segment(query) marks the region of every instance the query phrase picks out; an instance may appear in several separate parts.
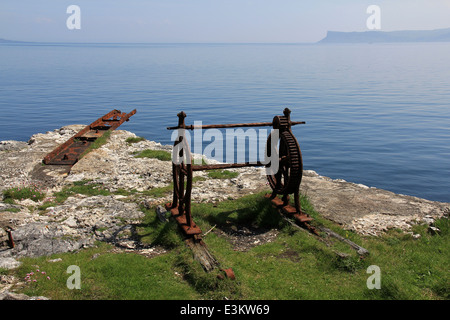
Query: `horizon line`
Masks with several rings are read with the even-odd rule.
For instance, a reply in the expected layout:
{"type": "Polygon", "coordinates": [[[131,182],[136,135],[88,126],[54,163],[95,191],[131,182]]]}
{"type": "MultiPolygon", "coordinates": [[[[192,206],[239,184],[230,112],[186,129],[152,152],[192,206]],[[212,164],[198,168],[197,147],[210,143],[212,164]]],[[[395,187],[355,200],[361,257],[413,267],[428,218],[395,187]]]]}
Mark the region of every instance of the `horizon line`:
{"type": "MultiPolygon", "coordinates": [[[[267,44],[290,45],[313,44],[319,43],[325,38],[315,41],[291,42],[212,42],[182,42],[184,41],[176,42],[95,42],[97,41],[89,42],[80,42],[50,41],[33,41],[15,40],[0,38],[0,43],[25,43],[48,44],[167,44],[212,44],[220,45],[224,44],[243,45],[250,45],[248,44],[260,45],[267,44]]],[[[393,30],[389,31],[379,30],[350,31],[345,31],[327,30],[325,39],[329,32],[344,33],[354,33],[377,32],[385,33],[398,32],[405,32],[410,31],[414,32],[423,31],[431,31],[446,30],[450,29],[450,26],[445,28],[431,29],[416,29],[418,30],[411,29],[393,30]]]]}
{"type": "Polygon", "coordinates": [[[284,44],[288,45],[309,44],[313,44],[318,43],[318,41],[310,42],[249,42],[70,42],[48,41],[33,41],[13,40],[2,38],[0,38],[0,44],[5,43],[15,43],[34,44],[32,43],[39,44],[156,44],[160,45],[179,44],[201,44],[222,45],[226,45],[230,44],[235,45],[246,45],[253,44],[251,45],[276,44],[280,45],[284,44]]]}

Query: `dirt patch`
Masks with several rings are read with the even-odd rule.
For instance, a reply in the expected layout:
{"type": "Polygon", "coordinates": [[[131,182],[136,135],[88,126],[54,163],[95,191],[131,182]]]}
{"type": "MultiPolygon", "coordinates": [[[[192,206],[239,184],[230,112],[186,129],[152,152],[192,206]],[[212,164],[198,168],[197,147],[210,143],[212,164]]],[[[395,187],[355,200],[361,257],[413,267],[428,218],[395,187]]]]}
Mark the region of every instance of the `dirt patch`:
{"type": "Polygon", "coordinates": [[[147,258],[151,258],[164,254],[168,252],[168,250],[161,246],[151,246],[139,248],[131,248],[117,247],[117,246],[110,250],[111,253],[133,253],[141,255],[146,257],[147,258]]]}
{"type": "Polygon", "coordinates": [[[219,228],[215,228],[214,231],[217,235],[226,239],[231,243],[235,251],[247,251],[257,246],[274,241],[279,233],[279,231],[275,229],[267,229],[248,226],[225,225],[219,228]]]}
{"type": "Polygon", "coordinates": [[[277,256],[278,258],[291,260],[293,262],[299,262],[301,259],[298,252],[292,249],[288,249],[284,251],[279,255],[277,256]]]}

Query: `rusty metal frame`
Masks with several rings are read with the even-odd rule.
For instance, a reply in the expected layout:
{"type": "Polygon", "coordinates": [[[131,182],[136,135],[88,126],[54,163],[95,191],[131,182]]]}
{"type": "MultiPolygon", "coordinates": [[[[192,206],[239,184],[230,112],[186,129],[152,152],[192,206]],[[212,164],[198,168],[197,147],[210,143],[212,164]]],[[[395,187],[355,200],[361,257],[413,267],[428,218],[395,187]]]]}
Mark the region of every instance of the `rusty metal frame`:
{"type": "MultiPolygon", "coordinates": [[[[178,137],[174,144],[173,159],[178,158],[172,164],[173,186],[173,201],[166,204],[166,209],[170,211],[186,236],[201,239],[201,229],[193,222],[191,211],[192,176],[194,171],[200,171],[207,170],[265,166],[262,162],[231,163],[202,165],[192,165],[189,145],[183,130],[247,127],[254,127],[271,126],[280,131],[280,151],[286,154],[279,155],[280,165],[277,174],[267,176],[272,193],[265,196],[271,200],[272,204],[286,214],[292,215],[298,222],[305,223],[313,220],[306,213],[302,212],[299,197],[299,191],[302,175],[303,167],[300,147],[291,129],[292,125],[306,124],[302,121],[290,121],[291,110],[285,108],[282,116],[275,116],[272,122],[242,123],[232,124],[200,125],[185,125],[186,115],[183,111],[177,114],[178,118],[178,125],[174,127],[168,127],[167,130],[179,130],[178,137]],[[294,194],[294,206],[290,205],[289,194],[294,194]],[[282,195],[281,199],[276,195],[282,195]]],[[[267,148],[271,149],[271,134],[267,141],[267,148]]]]}
{"type": "Polygon", "coordinates": [[[47,165],[73,165],[78,161],[81,154],[97,139],[107,132],[117,129],[123,122],[128,121],[130,117],[136,113],[136,108],[128,114],[115,109],[96,120],[81,130],[65,142],[57,147],[51,152],[46,155],[43,160],[43,163],[47,165]]]}

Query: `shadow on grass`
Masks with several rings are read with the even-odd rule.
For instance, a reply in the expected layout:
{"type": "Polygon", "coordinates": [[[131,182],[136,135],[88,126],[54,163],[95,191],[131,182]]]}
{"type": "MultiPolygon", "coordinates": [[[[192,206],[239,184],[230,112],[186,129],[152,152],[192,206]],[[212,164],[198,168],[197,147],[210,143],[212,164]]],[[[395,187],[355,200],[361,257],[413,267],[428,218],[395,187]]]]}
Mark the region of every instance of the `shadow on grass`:
{"type": "Polygon", "coordinates": [[[161,246],[167,249],[172,249],[180,246],[183,242],[183,238],[178,229],[178,225],[174,221],[170,220],[167,222],[162,222],[159,218],[155,211],[155,208],[140,208],[146,215],[143,221],[136,225],[136,239],[141,243],[151,245],[161,246]]]}
{"type": "Polygon", "coordinates": [[[218,226],[227,225],[231,223],[236,225],[257,227],[269,229],[282,227],[283,223],[281,217],[271,205],[270,201],[264,197],[264,193],[259,193],[236,200],[228,200],[215,204],[193,204],[192,209],[194,217],[198,217],[208,222],[209,224],[218,226]]]}

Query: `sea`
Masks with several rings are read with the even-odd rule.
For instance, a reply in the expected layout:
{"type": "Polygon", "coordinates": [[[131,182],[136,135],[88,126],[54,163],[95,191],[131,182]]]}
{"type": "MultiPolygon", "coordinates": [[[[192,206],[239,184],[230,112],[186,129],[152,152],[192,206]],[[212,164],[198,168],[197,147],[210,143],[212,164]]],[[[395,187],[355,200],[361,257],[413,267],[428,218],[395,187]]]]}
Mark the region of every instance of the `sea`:
{"type": "Polygon", "coordinates": [[[173,144],[172,132],[166,128],[178,124],[177,114],[182,110],[187,114],[186,123],[216,124],[270,122],[286,108],[291,109],[291,120],[306,122],[291,128],[301,147],[304,168],[325,176],[436,201],[450,202],[450,43],[330,44],[161,44],[1,43],[0,48],[0,140],[28,141],[34,133],[43,133],[71,124],[88,124],[113,109],[129,112],[136,108],[137,113],[118,129],[133,131],[136,135],[165,144],[173,144]]]}

